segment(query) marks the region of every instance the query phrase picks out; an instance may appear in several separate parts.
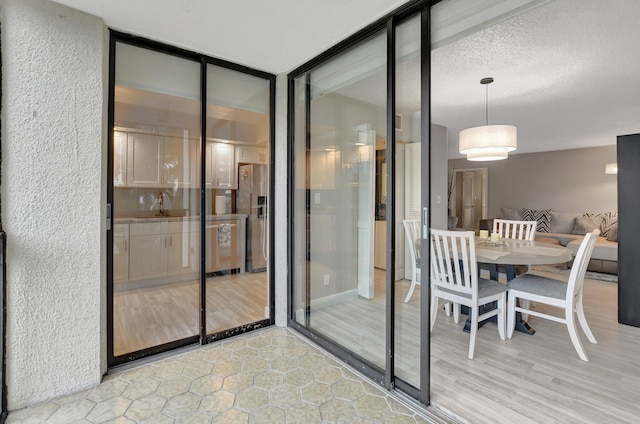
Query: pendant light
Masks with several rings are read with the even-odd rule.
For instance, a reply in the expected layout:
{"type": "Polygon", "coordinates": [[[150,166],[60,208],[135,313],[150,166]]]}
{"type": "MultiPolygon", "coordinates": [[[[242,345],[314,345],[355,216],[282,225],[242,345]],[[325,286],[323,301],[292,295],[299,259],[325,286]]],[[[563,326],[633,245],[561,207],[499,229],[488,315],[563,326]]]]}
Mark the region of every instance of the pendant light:
{"type": "Polygon", "coordinates": [[[486,87],[486,122],[485,126],[469,128],[459,132],[459,153],[467,155],[467,160],[474,161],[489,161],[506,159],[509,152],[516,150],[517,146],[517,127],[509,125],[488,125],[488,84],[492,83],[495,79],[490,78],[484,78],[479,82],[486,87]]]}

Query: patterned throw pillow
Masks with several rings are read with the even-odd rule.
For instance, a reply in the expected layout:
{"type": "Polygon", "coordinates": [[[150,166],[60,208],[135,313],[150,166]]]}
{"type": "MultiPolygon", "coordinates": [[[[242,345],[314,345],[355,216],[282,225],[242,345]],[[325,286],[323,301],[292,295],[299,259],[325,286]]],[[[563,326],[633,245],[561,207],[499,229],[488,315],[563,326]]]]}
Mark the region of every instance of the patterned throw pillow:
{"type": "Polygon", "coordinates": [[[592,218],[601,219],[600,227],[599,228],[601,232],[600,237],[608,237],[613,228],[617,226],[618,217],[617,216],[617,212],[606,212],[604,213],[584,213],[583,216],[592,218]]]}
{"type": "Polygon", "coordinates": [[[522,220],[527,221],[537,221],[537,227],[536,231],[543,233],[549,233],[551,224],[551,210],[542,210],[522,209],[522,220]]]}
{"type": "Polygon", "coordinates": [[[584,235],[587,233],[591,232],[595,229],[601,227],[602,221],[602,216],[579,216],[575,218],[571,234],[584,235]]]}

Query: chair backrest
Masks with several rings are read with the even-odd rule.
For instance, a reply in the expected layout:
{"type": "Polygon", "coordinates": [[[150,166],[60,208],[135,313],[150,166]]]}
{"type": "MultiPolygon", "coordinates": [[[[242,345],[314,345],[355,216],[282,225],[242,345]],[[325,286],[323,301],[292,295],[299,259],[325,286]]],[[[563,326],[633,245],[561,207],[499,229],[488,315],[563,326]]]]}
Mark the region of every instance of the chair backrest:
{"type": "Polygon", "coordinates": [[[537,221],[521,221],[498,219],[494,219],[493,224],[493,232],[499,234],[502,238],[526,240],[534,240],[537,226],[537,221]]]}
{"type": "Polygon", "coordinates": [[[583,287],[585,274],[593,251],[596,240],[600,233],[600,229],[595,229],[590,233],[586,234],[575,256],[568,282],[567,293],[567,301],[574,299],[577,295],[581,293],[583,287]]]}
{"type": "Polygon", "coordinates": [[[471,295],[472,299],[477,297],[478,289],[478,276],[475,247],[474,232],[470,231],[448,231],[431,229],[430,242],[431,270],[431,282],[436,285],[448,290],[471,295]]]}
{"type": "Polygon", "coordinates": [[[420,259],[420,251],[416,247],[416,241],[420,239],[420,220],[403,220],[403,223],[411,256],[415,264],[420,259]]]}

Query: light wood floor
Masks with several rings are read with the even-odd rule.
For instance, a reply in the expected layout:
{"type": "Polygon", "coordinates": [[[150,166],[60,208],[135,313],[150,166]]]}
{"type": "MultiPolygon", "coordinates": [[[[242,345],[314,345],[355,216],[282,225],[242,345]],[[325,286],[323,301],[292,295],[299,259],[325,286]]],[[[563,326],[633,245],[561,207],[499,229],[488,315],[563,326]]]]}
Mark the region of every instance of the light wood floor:
{"type": "MultiPolygon", "coordinates": [[[[196,280],[114,293],[114,352],[116,356],[199,334],[199,284],[196,280]]],[[[214,333],[264,319],[267,302],[267,272],[225,275],[207,279],[207,334],[214,333]]]]}
{"type": "MultiPolygon", "coordinates": [[[[495,324],[487,324],[478,333],[474,361],[466,358],[469,336],[462,331],[463,319],[457,325],[440,310],[431,340],[431,398],[434,403],[473,423],[625,423],[638,422],[640,414],[639,396],[640,388],[640,328],[617,324],[617,284],[593,280],[585,280],[585,314],[598,343],[593,346],[581,335],[591,362],[585,363],[578,358],[564,325],[533,317],[528,321],[536,330],[534,337],[517,332],[511,340],[500,341],[495,324]]],[[[312,313],[312,326],[362,356],[382,367],[384,356],[384,290],[376,288],[378,296],[370,302],[361,298],[352,302],[333,306],[312,313]]],[[[396,307],[400,324],[396,326],[396,371],[400,377],[415,385],[419,374],[414,358],[418,358],[418,289],[408,305],[401,302],[410,285],[406,280],[396,284],[396,307]]],[[[384,275],[381,271],[376,280],[383,281],[384,275]]],[[[558,279],[563,276],[541,273],[558,279]]]]}
{"type": "MultiPolygon", "coordinates": [[[[585,313],[598,344],[593,346],[581,335],[591,362],[579,361],[564,325],[532,317],[528,321],[536,330],[534,337],[517,332],[511,340],[500,341],[495,324],[487,324],[479,331],[474,361],[466,358],[469,336],[461,330],[463,323],[456,324],[440,310],[432,336],[431,399],[437,405],[473,423],[638,423],[640,383],[640,328],[617,324],[617,284],[593,280],[585,280],[585,313]]],[[[168,287],[118,293],[114,299],[116,307],[116,345],[123,353],[197,333],[198,292],[195,282],[168,287]]],[[[385,317],[384,272],[376,270],[376,297],[371,300],[358,299],[311,312],[312,327],[379,366],[384,366],[384,339],[385,317]]],[[[241,274],[221,277],[209,281],[208,328],[222,329],[263,318],[266,301],[266,274],[241,274]]],[[[396,371],[398,376],[417,386],[419,372],[417,368],[419,329],[419,287],[409,303],[401,302],[409,288],[409,281],[396,282],[396,371]]],[[[552,277],[563,278],[557,274],[545,274],[552,277]]]]}

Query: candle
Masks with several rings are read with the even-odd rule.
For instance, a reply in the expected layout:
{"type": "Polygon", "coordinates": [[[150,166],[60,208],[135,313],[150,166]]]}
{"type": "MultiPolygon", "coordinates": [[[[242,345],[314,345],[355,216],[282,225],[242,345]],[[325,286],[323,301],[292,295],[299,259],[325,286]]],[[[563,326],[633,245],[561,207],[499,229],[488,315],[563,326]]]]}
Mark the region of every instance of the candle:
{"type": "Polygon", "coordinates": [[[481,230],[480,229],[479,234],[480,239],[487,239],[489,238],[489,234],[488,230],[481,230]]]}
{"type": "Polygon", "coordinates": [[[500,235],[497,233],[491,233],[491,237],[490,238],[491,242],[496,243],[498,243],[500,240],[500,235]]]}

